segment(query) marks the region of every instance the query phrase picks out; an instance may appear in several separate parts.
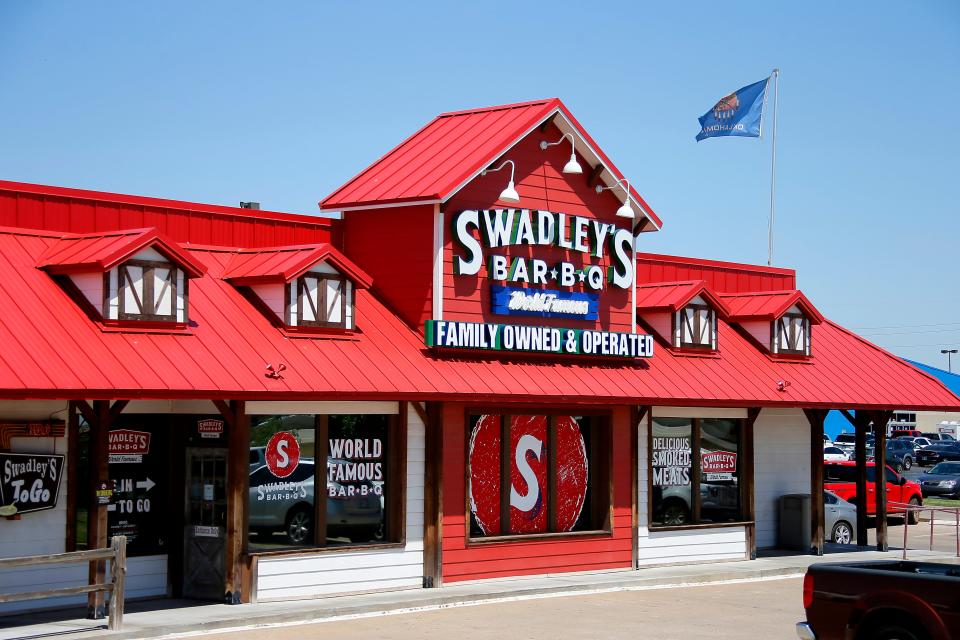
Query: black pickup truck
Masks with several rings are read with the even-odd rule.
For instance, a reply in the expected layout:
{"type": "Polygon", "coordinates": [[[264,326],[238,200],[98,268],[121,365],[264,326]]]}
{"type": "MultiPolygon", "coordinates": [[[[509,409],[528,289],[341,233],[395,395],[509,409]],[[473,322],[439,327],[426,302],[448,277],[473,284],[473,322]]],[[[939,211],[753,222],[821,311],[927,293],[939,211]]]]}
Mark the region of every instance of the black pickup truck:
{"type": "Polygon", "coordinates": [[[805,575],[803,586],[803,602],[807,618],[796,625],[797,635],[803,640],[946,640],[960,637],[960,565],[903,561],[870,561],[853,563],[826,563],[811,565],[805,575]]]}

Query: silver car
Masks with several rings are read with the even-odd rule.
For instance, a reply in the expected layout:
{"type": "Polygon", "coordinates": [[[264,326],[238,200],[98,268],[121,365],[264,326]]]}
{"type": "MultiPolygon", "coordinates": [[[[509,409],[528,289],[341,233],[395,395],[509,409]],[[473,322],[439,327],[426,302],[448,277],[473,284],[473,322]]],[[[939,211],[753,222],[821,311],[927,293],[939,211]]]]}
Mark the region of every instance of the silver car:
{"type": "Polygon", "coordinates": [[[851,544],[854,539],[854,529],[857,510],[855,505],[844,500],[831,491],[824,491],[824,530],[829,541],[840,544],[851,544]]]}

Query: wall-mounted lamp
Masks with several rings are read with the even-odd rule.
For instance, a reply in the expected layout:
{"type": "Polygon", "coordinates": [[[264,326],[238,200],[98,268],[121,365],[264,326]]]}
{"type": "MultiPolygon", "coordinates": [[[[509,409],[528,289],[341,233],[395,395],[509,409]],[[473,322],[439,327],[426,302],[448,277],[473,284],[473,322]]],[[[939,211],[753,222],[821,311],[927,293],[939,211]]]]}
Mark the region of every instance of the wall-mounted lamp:
{"type": "Polygon", "coordinates": [[[499,200],[516,203],[520,201],[520,197],[515,188],[514,179],[515,163],[511,160],[506,160],[499,166],[492,169],[486,169],[480,174],[484,176],[488,173],[496,172],[501,170],[508,164],[510,165],[511,169],[510,179],[508,185],[501,193],[499,197],[499,200]]]}
{"type": "Polygon", "coordinates": [[[577,160],[575,154],[575,140],[571,133],[564,133],[558,141],[551,143],[545,141],[541,141],[540,148],[545,151],[548,148],[560,144],[565,138],[569,138],[571,143],[571,155],[569,160],[562,169],[562,173],[567,174],[582,174],[583,170],[582,167],[577,160]]]}
{"type": "Polygon", "coordinates": [[[632,219],[635,217],[635,213],[630,204],[630,191],[629,182],[626,178],[618,180],[613,186],[607,187],[597,184],[596,191],[598,194],[604,191],[613,189],[621,184],[625,184],[625,195],[623,204],[616,212],[616,216],[626,218],[632,219]]]}

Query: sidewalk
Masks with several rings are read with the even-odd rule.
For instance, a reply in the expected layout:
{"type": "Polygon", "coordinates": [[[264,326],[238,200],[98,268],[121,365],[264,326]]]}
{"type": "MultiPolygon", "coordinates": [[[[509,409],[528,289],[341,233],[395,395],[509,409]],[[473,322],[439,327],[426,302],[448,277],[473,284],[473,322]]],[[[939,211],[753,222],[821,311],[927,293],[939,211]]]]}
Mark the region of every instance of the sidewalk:
{"type": "MultiPolygon", "coordinates": [[[[129,638],[155,638],[163,636],[228,630],[239,627],[321,621],[337,618],[418,611],[503,600],[558,596],[609,591],[639,590],[802,575],[812,562],[857,561],[900,558],[899,550],[883,553],[875,551],[831,552],[821,558],[780,553],[750,561],[714,563],[596,573],[559,574],[457,583],[437,589],[421,589],[282,602],[239,605],[206,604],[180,600],[158,600],[130,603],[120,632],[106,631],[106,620],[94,621],[84,619],[82,610],[27,614],[0,618],[0,639],[35,639],[62,636],[70,639],[107,638],[114,640],[129,638]]],[[[957,561],[947,553],[910,550],[910,560],[957,561]]]]}

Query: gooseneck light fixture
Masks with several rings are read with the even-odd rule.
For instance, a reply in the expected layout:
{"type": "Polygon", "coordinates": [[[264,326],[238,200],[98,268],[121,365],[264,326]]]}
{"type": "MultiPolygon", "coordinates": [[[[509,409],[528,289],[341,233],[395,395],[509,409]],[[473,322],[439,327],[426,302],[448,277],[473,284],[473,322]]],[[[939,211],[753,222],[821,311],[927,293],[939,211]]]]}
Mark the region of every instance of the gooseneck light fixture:
{"type": "Polygon", "coordinates": [[[624,185],[625,193],[623,204],[616,212],[616,216],[626,218],[632,219],[635,217],[635,213],[630,204],[630,191],[629,182],[626,178],[618,180],[613,186],[608,187],[604,187],[598,184],[595,191],[599,194],[607,190],[611,190],[620,185],[624,185]]]}
{"type": "Polygon", "coordinates": [[[564,133],[558,141],[551,143],[541,140],[540,147],[544,152],[547,148],[560,144],[565,138],[569,138],[571,145],[571,155],[569,160],[562,169],[562,173],[567,174],[582,174],[583,170],[576,158],[575,151],[575,141],[573,135],[570,133],[564,133]]]}
{"type": "Polygon", "coordinates": [[[480,175],[484,176],[488,173],[492,173],[502,170],[505,166],[509,164],[511,170],[508,186],[500,193],[499,200],[507,202],[518,203],[521,199],[515,188],[514,179],[515,163],[511,160],[506,160],[496,168],[484,170],[480,175]]]}

